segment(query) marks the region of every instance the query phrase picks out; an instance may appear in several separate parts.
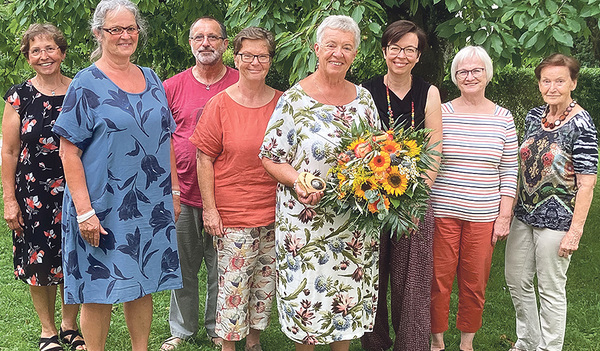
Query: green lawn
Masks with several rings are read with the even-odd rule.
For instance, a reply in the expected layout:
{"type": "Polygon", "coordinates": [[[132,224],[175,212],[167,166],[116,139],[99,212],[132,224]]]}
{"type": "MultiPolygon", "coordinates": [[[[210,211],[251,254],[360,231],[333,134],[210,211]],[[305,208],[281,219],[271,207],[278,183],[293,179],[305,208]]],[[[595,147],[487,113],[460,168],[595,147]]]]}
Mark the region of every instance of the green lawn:
{"type": "MultiPolygon", "coordinates": [[[[600,350],[600,242],[597,236],[597,231],[600,226],[600,183],[595,190],[595,195],[579,250],[574,254],[568,276],[569,280],[567,286],[569,300],[567,330],[564,351],[591,351],[600,350]]],[[[23,283],[13,279],[12,266],[11,235],[4,221],[0,226],[0,334],[3,338],[0,342],[0,350],[38,351],[37,343],[40,327],[30,299],[27,286],[23,283]]],[[[489,351],[507,350],[515,339],[514,313],[509,293],[504,282],[503,269],[504,243],[499,243],[494,254],[482,329],[478,333],[475,340],[475,350],[489,351]]],[[[154,295],[154,316],[149,350],[158,350],[163,340],[169,336],[168,316],[169,292],[162,292],[154,295]]],[[[130,350],[127,330],[122,311],[122,305],[115,305],[109,337],[107,343],[107,350],[130,350]]],[[[273,324],[263,333],[262,342],[264,351],[294,350],[293,344],[281,332],[274,312],[273,324]]],[[[195,341],[178,349],[184,351],[199,350],[213,350],[202,329],[195,341]]],[[[458,350],[459,333],[454,327],[455,314],[451,314],[450,330],[446,334],[447,350],[458,350]]],[[[350,350],[361,350],[360,343],[354,340],[350,350]]],[[[452,310],[456,311],[457,294],[453,293],[452,300],[452,310]]],[[[329,350],[324,346],[319,346],[316,350],[329,350]]],[[[238,350],[243,350],[243,344],[239,343],[238,350]]],[[[57,322],[61,318],[57,313],[57,322]]]]}

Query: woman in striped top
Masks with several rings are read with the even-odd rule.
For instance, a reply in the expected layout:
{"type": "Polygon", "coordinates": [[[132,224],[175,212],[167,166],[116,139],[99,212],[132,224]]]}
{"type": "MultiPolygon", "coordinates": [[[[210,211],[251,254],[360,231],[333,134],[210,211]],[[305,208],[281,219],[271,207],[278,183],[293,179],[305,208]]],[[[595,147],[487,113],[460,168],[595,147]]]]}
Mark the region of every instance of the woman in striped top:
{"type": "Polygon", "coordinates": [[[526,116],[523,140],[519,150],[520,156],[519,193],[505,255],[505,275],[516,312],[516,330],[518,339],[512,351],[536,350],[562,351],[565,329],[567,308],[566,295],[566,275],[572,253],[577,250],[593,195],[598,165],[598,149],[596,129],[590,115],[571,96],[571,92],[576,88],[579,69],[579,64],[574,58],[560,54],[554,54],[542,61],[535,70],[540,92],[547,105],[534,108],[526,116]],[[533,278],[536,274],[539,297],[539,313],[533,278]]]}
{"type": "Polygon", "coordinates": [[[435,219],[434,244],[434,275],[431,298],[432,338],[431,350],[444,350],[443,334],[448,328],[449,305],[454,277],[458,278],[459,300],[456,326],[461,332],[460,350],[473,351],[473,339],[476,331],[481,327],[486,285],[489,275],[493,248],[497,240],[505,238],[509,231],[512,204],[516,193],[517,165],[517,138],[512,115],[509,111],[497,105],[485,97],[485,89],[493,74],[492,61],[482,47],[466,46],[455,56],[451,68],[452,79],[462,93],[459,97],[442,105],[443,137],[443,158],[440,171],[432,189],[432,201],[435,219]]]}

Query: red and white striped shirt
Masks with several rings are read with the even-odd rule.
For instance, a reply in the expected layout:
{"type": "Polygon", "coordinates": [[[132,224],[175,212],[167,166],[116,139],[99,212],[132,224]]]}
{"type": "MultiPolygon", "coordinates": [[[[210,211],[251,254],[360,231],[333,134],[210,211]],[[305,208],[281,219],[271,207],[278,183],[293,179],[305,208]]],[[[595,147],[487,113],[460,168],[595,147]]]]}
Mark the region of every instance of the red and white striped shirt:
{"type": "Polygon", "coordinates": [[[431,198],[435,217],[451,217],[473,222],[491,222],[497,218],[501,196],[515,197],[517,180],[518,164],[517,155],[518,143],[512,114],[508,110],[497,105],[493,115],[479,114],[456,113],[450,101],[442,105],[443,135],[443,156],[440,170],[433,186],[431,198]]]}

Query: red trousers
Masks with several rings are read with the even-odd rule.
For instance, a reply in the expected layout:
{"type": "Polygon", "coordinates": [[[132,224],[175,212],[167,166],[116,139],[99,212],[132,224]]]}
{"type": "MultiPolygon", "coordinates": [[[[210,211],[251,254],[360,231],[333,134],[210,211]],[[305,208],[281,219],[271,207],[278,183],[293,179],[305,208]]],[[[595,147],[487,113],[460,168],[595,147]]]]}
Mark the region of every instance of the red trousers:
{"type": "Polygon", "coordinates": [[[493,248],[491,241],[492,237],[494,222],[471,222],[453,218],[435,218],[435,225],[433,245],[433,279],[431,295],[431,333],[442,333],[448,329],[449,309],[450,299],[454,278],[457,277],[459,296],[456,326],[461,332],[473,333],[480,329],[482,322],[482,316],[485,299],[485,291],[490,271],[493,248]]]}

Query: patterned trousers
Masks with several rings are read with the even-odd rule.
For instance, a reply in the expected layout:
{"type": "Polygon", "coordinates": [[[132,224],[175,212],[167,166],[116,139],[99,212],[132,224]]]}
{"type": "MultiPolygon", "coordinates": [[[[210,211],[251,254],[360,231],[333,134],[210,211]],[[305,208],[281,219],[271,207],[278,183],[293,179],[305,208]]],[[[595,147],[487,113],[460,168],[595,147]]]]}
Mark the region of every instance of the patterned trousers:
{"type": "Polygon", "coordinates": [[[257,330],[265,330],[268,324],[275,292],[275,235],[274,224],[265,227],[249,228],[224,228],[225,235],[221,237],[215,237],[214,242],[217,254],[219,281],[219,289],[217,301],[216,334],[228,341],[238,341],[247,336],[251,328],[257,330]]]}

